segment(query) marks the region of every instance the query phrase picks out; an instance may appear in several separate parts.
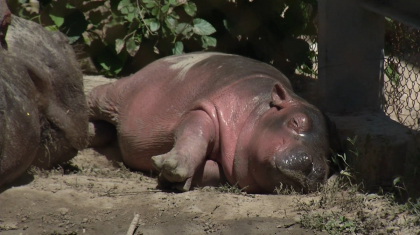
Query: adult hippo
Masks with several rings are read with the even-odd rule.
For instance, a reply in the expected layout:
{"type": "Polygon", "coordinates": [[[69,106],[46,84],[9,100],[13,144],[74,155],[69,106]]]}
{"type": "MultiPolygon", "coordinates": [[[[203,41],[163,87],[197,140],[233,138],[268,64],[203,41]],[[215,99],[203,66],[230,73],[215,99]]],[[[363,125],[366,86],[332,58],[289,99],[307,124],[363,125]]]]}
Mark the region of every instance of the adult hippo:
{"type": "MultiPolygon", "coordinates": [[[[91,122],[105,121],[115,125],[123,162],[130,168],[143,171],[156,169],[160,172],[159,179],[161,183],[171,182],[171,186],[181,190],[189,190],[191,186],[217,185],[226,181],[252,193],[269,193],[281,185],[291,187],[296,190],[306,192],[316,189],[317,185],[325,182],[328,172],[326,158],[329,151],[325,121],[320,111],[293,93],[290,83],[283,74],[271,66],[245,57],[218,53],[192,53],[164,58],[149,65],[130,77],[124,78],[112,83],[97,87],[89,94],[88,101],[91,122]]],[[[109,137],[105,135],[96,135],[92,142],[105,144],[109,137]]]]}
{"type": "Polygon", "coordinates": [[[79,68],[73,51],[64,35],[58,32],[49,32],[36,23],[25,20],[10,14],[5,1],[0,0],[0,140],[0,186],[12,181],[24,172],[31,165],[46,168],[50,168],[60,163],[66,162],[76,155],[78,151],[87,145],[87,134],[88,120],[86,100],[83,90],[82,74],[79,68]]]}

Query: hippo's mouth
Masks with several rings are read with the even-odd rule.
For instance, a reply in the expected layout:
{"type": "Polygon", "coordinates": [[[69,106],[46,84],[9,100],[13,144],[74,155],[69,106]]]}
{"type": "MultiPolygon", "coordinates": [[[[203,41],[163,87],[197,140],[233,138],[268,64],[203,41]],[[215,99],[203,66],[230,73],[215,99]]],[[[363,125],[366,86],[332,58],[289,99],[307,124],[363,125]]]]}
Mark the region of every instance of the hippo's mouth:
{"type": "Polygon", "coordinates": [[[323,159],[322,155],[314,154],[309,154],[312,152],[318,152],[309,149],[298,147],[300,148],[295,148],[283,149],[276,154],[273,158],[276,170],[278,171],[280,184],[291,186],[297,191],[309,192],[317,190],[321,184],[325,183],[328,169],[328,165],[323,161],[318,159],[323,159]]]}
{"type": "Polygon", "coordinates": [[[285,185],[294,189],[294,190],[299,192],[302,191],[304,192],[308,190],[308,178],[301,172],[283,168],[277,166],[277,169],[281,174],[283,176],[279,183],[285,185]]]}
{"type": "Polygon", "coordinates": [[[296,191],[306,193],[312,192],[318,190],[321,184],[325,183],[326,177],[322,177],[325,175],[321,169],[317,169],[313,167],[313,169],[310,174],[306,174],[299,170],[294,170],[282,167],[277,165],[276,170],[280,172],[283,177],[280,181],[281,184],[291,187],[296,191]]]}

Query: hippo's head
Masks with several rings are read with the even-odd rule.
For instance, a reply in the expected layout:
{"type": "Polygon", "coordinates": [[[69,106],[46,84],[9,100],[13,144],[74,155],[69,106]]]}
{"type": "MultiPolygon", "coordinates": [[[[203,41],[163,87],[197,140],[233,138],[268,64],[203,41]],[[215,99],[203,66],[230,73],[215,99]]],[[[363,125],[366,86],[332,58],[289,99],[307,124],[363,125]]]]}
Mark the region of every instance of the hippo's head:
{"type": "Polygon", "coordinates": [[[255,111],[258,115],[254,115],[239,138],[234,163],[234,171],[240,187],[249,187],[244,190],[251,192],[273,192],[275,188],[281,185],[291,187],[297,191],[307,192],[315,190],[318,185],[326,181],[328,171],[327,156],[329,152],[328,135],[325,120],[321,112],[311,105],[280,84],[275,84],[271,94],[271,102],[263,104],[268,107],[260,107],[255,111]]]}

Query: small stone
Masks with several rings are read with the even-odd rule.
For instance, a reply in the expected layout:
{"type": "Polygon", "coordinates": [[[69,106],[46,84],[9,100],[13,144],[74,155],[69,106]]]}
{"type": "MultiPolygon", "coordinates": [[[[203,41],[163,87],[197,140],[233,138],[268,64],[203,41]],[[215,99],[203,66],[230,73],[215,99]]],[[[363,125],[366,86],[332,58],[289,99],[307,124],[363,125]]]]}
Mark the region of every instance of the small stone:
{"type": "Polygon", "coordinates": [[[67,208],[59,208],[58,211],[60,214],[64,216],[65,215],[69,212],[69,209],[67,208]]]}
{"type": "Polygon", "coordinates": [[[5,231],[10,230],[17,230],[18,228],[18,223],[16,222],[8,222],[0,224],[0,231],[5,230],[5,231]]]}

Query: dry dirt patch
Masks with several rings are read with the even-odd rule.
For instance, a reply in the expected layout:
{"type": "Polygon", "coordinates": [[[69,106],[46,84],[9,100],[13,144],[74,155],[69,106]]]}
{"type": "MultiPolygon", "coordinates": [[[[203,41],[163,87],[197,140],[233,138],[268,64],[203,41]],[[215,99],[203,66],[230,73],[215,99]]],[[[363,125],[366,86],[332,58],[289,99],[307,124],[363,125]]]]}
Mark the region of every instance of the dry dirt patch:
{"type": "Polygon", "coordinates": [[[79,168],[79,172],[72,174],[61,174],[60,170],[38,173],[29,184],[10,188],[0,194],[0,224],[1,234],[125,234],[135,213],[140,215],[139,226],[134,234],[204,234],[208,233],[221,234],[315,234],[303,228],[295,221],[298,216],[295,205],[296,196],[280,195],[254,195],[225,193],[219,192],[213,188],[203,188],[184,193],[164,192],[156,189],[156,179],[138,173],[130,172],[123,168],[116,168],[103,157],[91,150],[84,150],[74,160],[74,164],[79,168]]]}

